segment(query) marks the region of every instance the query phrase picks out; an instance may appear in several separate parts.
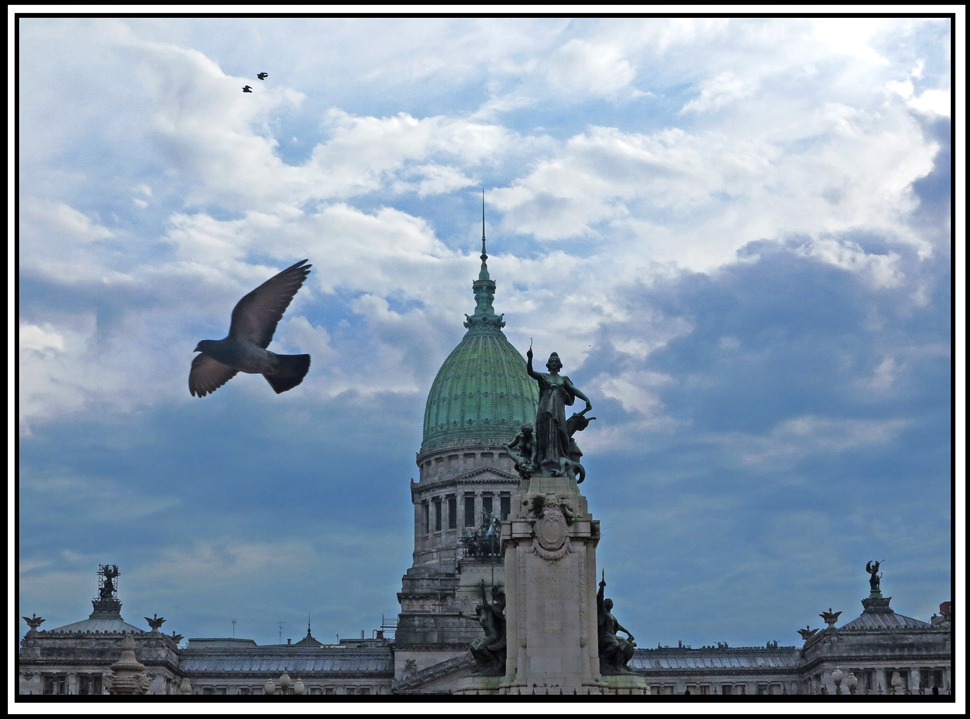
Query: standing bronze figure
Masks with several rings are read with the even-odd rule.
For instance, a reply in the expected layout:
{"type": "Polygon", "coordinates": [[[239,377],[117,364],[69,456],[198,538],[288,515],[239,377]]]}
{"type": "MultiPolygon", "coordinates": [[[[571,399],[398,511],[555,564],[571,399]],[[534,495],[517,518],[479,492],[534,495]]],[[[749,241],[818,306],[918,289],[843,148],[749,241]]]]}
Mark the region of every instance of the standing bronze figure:
{"type": "MultiPolygon", "coordinates": [[[[535,427],[535,443],[533,464],[541,476],[559,476],[581,474],[579,463],[571,458],[570,429],[574,432],[584,428],[586,423],[574,422],[573,426],[566,425],[565,406],[571,406],[577,397],[585,401],[587,406],[581,415],[591,410],[592,406],[587,396],[574,386],[569,378],[559,374],[562,364],[557,353],[552,352],[546,365],[548,373],[536,372],[533,368],[533,353],[531,347],[527,353],[527,372],[539,384],[539,399],[535,427]]],[[[573,447],[572,453],[575,457],[578,447],[573,447]]]]}
{"type": "Polygon", "coordinates": [[[619,623],[611,613],[613,606],[612,599],[605,598],[605,574],[599,585],[597,596],[598,630],[600,668],[601,674],[613,674],[634,673],[626,665],[633,658],[636,646],[633,635],[619,623]],[[627,633],[627,640],[617,636],[617,631],[627,633]]]}
{"type": "Polygon", "coordinates": [[[868,561],[866,567],[866,572],[870,574],[870,589],[872,593],[880,593],[880,580],[882,575],[878,573],[881,561],[868,561]]]}

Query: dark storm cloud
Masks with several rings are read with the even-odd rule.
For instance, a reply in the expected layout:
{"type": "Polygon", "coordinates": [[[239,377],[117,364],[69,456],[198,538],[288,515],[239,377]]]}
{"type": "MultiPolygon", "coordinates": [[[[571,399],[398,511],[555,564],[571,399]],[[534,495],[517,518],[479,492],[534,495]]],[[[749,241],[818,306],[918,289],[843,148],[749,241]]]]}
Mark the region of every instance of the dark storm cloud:
{"type": "Polygon", "coordinates": [[[863,564],[872,552],[893,557],[893,583],[904,613],[920,617],[949,595],[950,430],[949,265],[944,256],[920,261],[912,250],[881,238],[856,239],[874,252],[880,246],[899,254],[904,280],[895,288],[871,288],[864,276],[804,255],[802,241],[751,243],[739,253],[740,261],[709,275],[690,273],[626,291],[626,311],[631,320],[604,326],[600,350],[588,358],[581,373],[610,372],[631,377],[668,376],[649,388],[672,423],[642,425],[642,414],[614,399],[596,404],[601,427],[625,427],[626,444],[586,458],[591,480],[583,485],[604,526],[598,561],[612,568],[617,605],[646,625],[641,633],[647,641],[779,640],[794,644],[795,621],[814,622],[819,607],[836,603],[854,617],[864,590],[863,564]],[[654,324],[677,317],[693,328],[642,359],[613,349],[609,340],[652,335],[654,324]],[[630,543],[652,549],[647,555],[629,551],[630,543]],[[916,287],[930,288],[915,300],[916,287]]]}

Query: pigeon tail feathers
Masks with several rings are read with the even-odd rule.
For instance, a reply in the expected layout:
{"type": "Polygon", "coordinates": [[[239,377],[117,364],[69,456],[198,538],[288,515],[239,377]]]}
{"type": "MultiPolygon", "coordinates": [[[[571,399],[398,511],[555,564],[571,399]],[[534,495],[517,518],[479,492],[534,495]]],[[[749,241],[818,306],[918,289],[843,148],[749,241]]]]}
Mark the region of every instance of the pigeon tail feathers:
{"type": "Polygon", "coordinates": [[[299,355],[276,355],[276,370],[274,374],[264,374],[266,379],[277,394],[284,392],[301,384],[310,367],[310,354],[301,354],[299,355]]]}

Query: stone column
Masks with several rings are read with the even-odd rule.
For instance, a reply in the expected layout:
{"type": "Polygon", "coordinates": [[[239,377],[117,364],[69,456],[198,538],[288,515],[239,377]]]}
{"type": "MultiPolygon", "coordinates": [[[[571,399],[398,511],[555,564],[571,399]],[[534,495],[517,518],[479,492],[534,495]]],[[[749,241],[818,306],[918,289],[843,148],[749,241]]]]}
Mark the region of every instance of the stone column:
{"type": "Polygon", "coordinates": [[[524,481],[513,496],[509,521],[503,523],[503,543],[505,558],[507,653],[506,675],[500,691],[511,694],[531,693],[534,685],[540,692],[547,688],[553,693],[603,693],[606,686],[600,673],[598,651],[595,548],[599,540],[599,523],[593,520],[574,480],[567,477],[535,477],[524,481]]]}
{"type": "Polygon", "coordinates": [[[915,694],[918,692],[920,683],[920,673],[919,668],[910,668],[908,672],[908,685],[911,692],[915,694]]]}
{"type": "Polygon", "coordinates": [[[69,672],[67,675],[67,693],[70,695],[79,695],[78,678],[76,672],[69,672]]]}

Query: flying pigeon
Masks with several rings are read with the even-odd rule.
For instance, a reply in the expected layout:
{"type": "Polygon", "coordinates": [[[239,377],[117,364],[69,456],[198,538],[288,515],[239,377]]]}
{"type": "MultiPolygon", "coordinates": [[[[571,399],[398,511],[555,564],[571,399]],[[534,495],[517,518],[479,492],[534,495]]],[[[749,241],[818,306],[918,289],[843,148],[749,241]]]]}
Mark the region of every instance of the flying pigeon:
{"type": "Polygon", "coordinates": [[[250,85],[246,85],[242,88],[244,93],[252,93],[252,89],[250,85]]]}
{"type": "Polygon", "coordinates": [[[300,384],[307,373],[310,365],[310,354],[278,355],[265,349],[271,342],[277,325],[289,304],[309,274],[311,265],[304,259],[279,273],[242,298],[232,311],[229,335],[222,340],[201,340],[194,351],[201,353],[192,362],[189,379],[189,387],[191,395],[202,397],[215,391],[240,371],[252,374],[263,374],[278,395],[300,384]]]}
{"type": "Polygon", "coordinates": [[[262,72],[257,75],[257,79],[264,80],[268,75],[268,73],[264,72],[262,72]]]}

